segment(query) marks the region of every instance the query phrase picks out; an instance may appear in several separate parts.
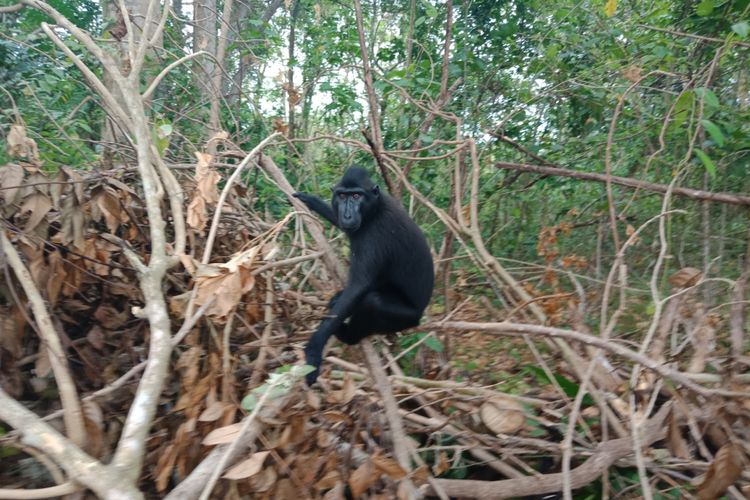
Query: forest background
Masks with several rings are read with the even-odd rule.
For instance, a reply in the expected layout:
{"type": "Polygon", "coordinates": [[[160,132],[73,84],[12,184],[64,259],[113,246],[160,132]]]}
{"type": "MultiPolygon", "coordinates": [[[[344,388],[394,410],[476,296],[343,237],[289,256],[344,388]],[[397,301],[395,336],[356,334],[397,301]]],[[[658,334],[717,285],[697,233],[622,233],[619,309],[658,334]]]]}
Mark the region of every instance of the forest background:
{"type": "Polygon", "coordinates": [[[554,1],[486,0],[320,1],[307,0],[81,1],[0,1],[0,243],[0,499],[96,495],[103,498],[318,498],[512,497],[558,493],[565,498],[745,498],[750,488],[750,383],[746,328],[750,138],[750,2],[746,0],[554,1]],[[422,327],[354,349],[332,344],[319,388],[309,390],[299,381],[301,348],[346,277],[346,240],[290,196],[296,189],[327,197],[346,165],[363,164],[403,204],[428,237],[437,269],[436,289],[422,327]]]}

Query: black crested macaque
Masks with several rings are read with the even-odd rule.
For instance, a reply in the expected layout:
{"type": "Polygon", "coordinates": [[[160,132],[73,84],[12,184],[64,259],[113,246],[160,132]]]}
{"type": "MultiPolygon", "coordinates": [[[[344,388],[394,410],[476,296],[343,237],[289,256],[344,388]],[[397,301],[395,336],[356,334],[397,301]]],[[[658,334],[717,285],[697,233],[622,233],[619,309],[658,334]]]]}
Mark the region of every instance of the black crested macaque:
{"type": "Polygon", "coordinates": [[[370,179],[366,169],[352,165],[334,188],[331,205],[312,195],[297,192],[293,194],[314,211],[345,232],[349,238],[351,250],[349,278],[346,287],[335,295],[329,304],[329,317],[323,320],[305,348],[306,362],[317,369],[306,377],[308,385],[312,385],[318,377],[324,348],[329,338],[334,335],[343,342],[352,345],[375,333],[391,333],[418,325],[424,310],[430,301],[434,283],[433,261],[424,235],[397,200],[382,192],[370,179]]]}

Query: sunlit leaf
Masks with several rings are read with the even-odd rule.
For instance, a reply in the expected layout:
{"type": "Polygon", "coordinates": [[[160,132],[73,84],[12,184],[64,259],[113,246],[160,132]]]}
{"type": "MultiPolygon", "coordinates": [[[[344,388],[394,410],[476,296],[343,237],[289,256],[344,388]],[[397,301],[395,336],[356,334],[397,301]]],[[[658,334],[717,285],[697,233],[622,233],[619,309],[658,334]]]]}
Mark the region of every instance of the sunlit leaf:
{"type": "Polygon", "coordinates": [[[713,0],[702,0],[696,7],[696,11],[697,15],[704,17],[710,15],[713,11],[715,6],[713,0]]]}
{"type": "Polygon", "coordinates": [[[605,3],[604,11],[607,16],[610,17],[614,16],[615,13],[617,8],[618,0],[607,0],[606,5],[605,3]]]}
{"type": "Polygon", "coordinates": [[[746,38],[750,32],[750,24],[746,21],[742,21],[732,25],[732,31],[736,33],[740,38],[746,38]]]}

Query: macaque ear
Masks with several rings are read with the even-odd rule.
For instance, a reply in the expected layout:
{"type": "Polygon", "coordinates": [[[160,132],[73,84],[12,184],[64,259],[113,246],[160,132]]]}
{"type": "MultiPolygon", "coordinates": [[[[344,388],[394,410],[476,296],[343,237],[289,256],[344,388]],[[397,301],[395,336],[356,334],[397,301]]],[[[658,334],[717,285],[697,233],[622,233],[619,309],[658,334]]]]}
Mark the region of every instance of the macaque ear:
{"type": "Polygon", "coordinates": [[[372,189],[372,193],[377,196],[378,194],[379,196],[380,192],[379,186],[375,185],[372,189]]]}

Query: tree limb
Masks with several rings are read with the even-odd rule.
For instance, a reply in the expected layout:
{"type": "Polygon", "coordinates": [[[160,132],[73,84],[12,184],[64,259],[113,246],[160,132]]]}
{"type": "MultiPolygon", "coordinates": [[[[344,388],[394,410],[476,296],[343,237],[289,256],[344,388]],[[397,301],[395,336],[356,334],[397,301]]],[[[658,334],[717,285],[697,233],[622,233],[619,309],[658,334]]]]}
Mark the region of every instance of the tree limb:
{"type": "MultiPolygon", "coordinates": [[[[603,174],[576,171],[550,167],[515,163],[499,162],[494,165],[502,169],[529,172],[545,175],[561,176],[596,182],[607,182],[608,176],[603,174]]],[[[714,192],[682,187],[673,187],[672,194],[699,200],[705,200],[744,206],[750,206],[750,196],[724,192],[714,192]]],[[[609,178],[613,184],[660,193],[665,193],[670,189],[669,185],[652,183],[624,177],[610,176],[609,178]]]]}
{"type": "MultiPolygon", "coordinates": [[[[437,479],[437,481],[447,494],[453,497],[458,497],[495,500],[516,497],[539,495],[561,491],[563,477],[562,473],[494,481],[437,479]]],[[[600,478],[603,473],[618,460],[627,456],[633,451],[634,441],[629,437],[604,442],[598,445],[594,454],[581,465],[570,472],[570,484],[573,489],[581,488],[600,478]]],[[[640,442],[643,446],[647,446],[662,438],[666,431],[664,422],[672,406],[666,403],[642,428],[640,442]]]]}

